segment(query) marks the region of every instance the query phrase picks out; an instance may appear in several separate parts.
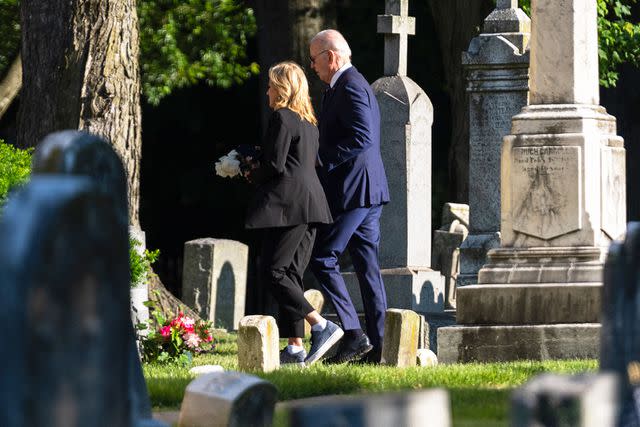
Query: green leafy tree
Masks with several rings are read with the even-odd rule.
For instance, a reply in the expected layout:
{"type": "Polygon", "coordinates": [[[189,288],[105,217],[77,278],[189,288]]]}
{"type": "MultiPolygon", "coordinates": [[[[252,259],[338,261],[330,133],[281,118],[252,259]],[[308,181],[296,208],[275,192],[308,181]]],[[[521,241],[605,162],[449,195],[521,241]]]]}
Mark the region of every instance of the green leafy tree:
{"type": "Polygon", "coordinates": [[[0,0],[0,22],[2,23],[3,31],[2,37],[0,37],[0,75],[4,75],[5,72],[17,55],[19,50],[20,36],[19,12],[20,8],[19,0],[0,0]]]}
{"type": "MultiPolygon", "coordinates": [[[[175,89],[192,85],[201,81],[213,86],[227,87],[242,82],[259,71],[256,62],[245,63],[247,42],[256,32],[256,24],[252,9],[245,7],[237,0],[138,0],[137,6],[140,25],[140,44],[143,93],[150,103],[156,104],[175,89]]],[[[18,54],[20,42],[19,0],[0,0],[0,20],[3,24],[3,35],[0,39],[0,75],[4,75],[18,54]]]]}
{"type": "Polygon", "coordinates": [[[236,0],[139,0],[138,7],[140,25],[141,63],[144,94],[151,104],[156,104],[165,96],[170,94],[174,89],[189,86],[203,80],[211,86],[228,87],[235,83],[241,83],[252,75],[258,72],[258,65],[254,63],[245,64],[247,41],[256,31],[256,24],[252,10],[243,6],[236,0]]]}
{"type": "MultiPolygon", "coordinates": [[[[622,63],[630,63],[637,67],[640,66],[640,24],[631,22],[632,14],[631,8],[638,0],[598,0],[599,53],[600,85],[607,88],[615,86],[619,77],[618,68],[622,63]]],[[[530,0],[522,0],[522,9],[530,15],[530,0]]]]}

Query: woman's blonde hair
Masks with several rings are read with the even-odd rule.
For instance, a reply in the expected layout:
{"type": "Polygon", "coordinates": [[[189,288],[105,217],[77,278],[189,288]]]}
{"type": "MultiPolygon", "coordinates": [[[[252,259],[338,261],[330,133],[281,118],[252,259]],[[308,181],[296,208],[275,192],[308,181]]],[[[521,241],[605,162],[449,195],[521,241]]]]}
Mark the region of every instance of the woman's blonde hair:
{"type": "Polygon", "coordinates": [[[300,118],[307,121],[312,124],[316,125],[317,121],[310,100],[308,83],[304,72],[300,66],[293,62],[287,61],[276,64],[269,69],[269,83],[276,93],[276,99],[272,108],[275,110],[281,108],[287,108],[298,114],[300,118]]]}

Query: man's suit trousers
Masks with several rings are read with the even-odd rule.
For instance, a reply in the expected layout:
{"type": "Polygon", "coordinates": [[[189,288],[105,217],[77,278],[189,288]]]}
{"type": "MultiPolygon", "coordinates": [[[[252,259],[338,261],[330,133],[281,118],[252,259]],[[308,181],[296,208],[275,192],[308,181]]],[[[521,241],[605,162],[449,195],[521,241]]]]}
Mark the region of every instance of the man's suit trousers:
{"type": "Polygon", "coordinates": [[[382,210],[381,204],[376,206],[351,209],[334,215],[334,223],[319,227],[310,265],[323,290],[333,304],[345,331],[361,328],[357,314],[341,273],[338,259],[345,249],[349,250],[360,288],[365,314],[367,334],[375,348],[381,349],[384,326],[384,319],[387,307],[386,294],[380,271],[378,257],[380,237],[379,220],[382,210]]]}

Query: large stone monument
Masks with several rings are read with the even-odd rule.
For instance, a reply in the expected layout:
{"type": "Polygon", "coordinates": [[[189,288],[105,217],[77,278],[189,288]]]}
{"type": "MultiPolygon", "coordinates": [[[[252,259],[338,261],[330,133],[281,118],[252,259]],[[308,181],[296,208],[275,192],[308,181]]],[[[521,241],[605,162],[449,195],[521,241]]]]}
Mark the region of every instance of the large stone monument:
{"type": "Polygon", "coordinates": [[[512,135],[504,137],[501,167],[501,247],[488,252],[488,263],[479,272],[479,284],[458,289],[458,322],[464,326],[439,329],[439,361],[448,362],[473,360],[484,361],[524,359],[595,358],[599,356],[600,308],[604,260],[610,243],[625,232],[625,154],[622,138],[616,135],[616,121],[599,104],[597,25],[597,0],[537,0],[532,3],[532,19],[530,105],[512,119],[512,135]]]}
{"type": "Polygon", "coordinates": [[[469,104],[470,139],[469,144],[469,234],[460,247],[460,271],[456,281],[457,287],[477,283],[478,270],[486,263],[488,250],[500,247],[500,156],[503,137],[509,134],[511,127],[511,118],[527,105],[529,69],[529,43],[531,23],[529,18],[518,6],[517,0],[498,0],[496,8],[484,21],[483,33],[471,41],[468,51],[462,53],[462,60],[466,73],[469,104]]]}
{"type": "MultiPolygon", "coordinates": [[[[443,279],[439,272],[430,269],[431,252],[431,127],[433,120],[433,107],[427,95],[416,83],[406,76],[407,36],[415,33],[415,18],[408,16],[408,0],[386,0],[385,15],[378,16],[378,32],[385,34],[384,76],[373,83],[372,87],[379,103],[382,120],[381,125],[381,150],[389,185],[393,190],[392,202],[385,206],[381,219],[381,243],[379,257],[389,307],[410,309],[422,313],[444,311],[443,279]]],[[[354,273],[344,275],[351,292],[359,292],[354,273]]]]}

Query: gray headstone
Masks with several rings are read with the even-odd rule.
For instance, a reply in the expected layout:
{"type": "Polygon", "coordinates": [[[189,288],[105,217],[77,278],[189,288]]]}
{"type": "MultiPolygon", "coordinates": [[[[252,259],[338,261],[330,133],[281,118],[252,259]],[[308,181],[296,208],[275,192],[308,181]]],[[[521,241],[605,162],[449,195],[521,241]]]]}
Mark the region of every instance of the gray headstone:
{"type": "Polygon", "coordinates": [[[238,369],[245,371],[255,371],[268,372],[278,369],[280,364],[279,359],[279,331],[275,320],[272,316],[252,315],[241,319],[238,331],[238,369]]]}
{"type": "Polygon", "coordinates": [[[268,427],[272,425],[273,414],[277,396],[277,389],[270,383],[254,376],[231,371],[205,374],[195,379],[187,386],[181,408],[179,422],[180,427],[212,427],[243,426],[268,427]]]}
{"type": "MultiPolygon", "coordinates": [[[[379,105],[381,117],[381,153],[389,185],[393,190],[393,202],[386,206],[380,220],[380,229],[383,240],[378,254],[389,306],[414,309],[424,313],[444,311],[443,279],[439,272],[430,269],[431,255],[431,128],[433,121],[433,107],[428,95],[412,80],[406,76],[406,46],[407,34],[414,34],[415,20],[408,16],[408,0],[388,0],[385,7],[386,15],[378,17],[378,32],[385,34],[385,76],[375,81],[372,86],[379,105]]],[[[355,282],[355,275],[350,276],[344,275],[349,290],[355,282]]]]}
{"type": "Polygon", "coordinates": [[[411,426],[451,427],[451,412],[448,392],[443,389],[430,389],[406,393],[396,393],[369,395],[347,396],[329,396],[298,400],[287,404],[285,408],[290,412],[290,425],[300,427],[333,427],[337,426],[364,427],[411,426]]]}
{"type": "Polygon", "coordinates": [[[182,286],[182,294],[184,303],[194,310],[204,319],[213,321],[215,326],[231,330],[237,330],[240,319],[244,316],[245,306],[248,254],[248,246],[240,242],[225,239],[203,238],[186,242],[184,246],[184,258],[182,286]]]}
{"type": "Polygon", "coordinates": [[[428,349],[424,348],[419,348],[417,354],[417,366],[424,367],[432,367],[438,365],[438,359],[436,354],[432,351],[428,349]]]}
{"type": "Polygon", "coordinates": [[[445,290],[445,308],[451,309],[456,307],[456,281],[459,271],[459,261],[460,247],[467,233],[452,232],[437,230],[434,233],[432,256],[432,268],[439,270],[444,277],[445,282],[444,286],[445,290]]]}
{"type": "Polygon", "coordinates": [[[126,216],[113,206],[113,198],[99,190],[91,180],[83,177],[55,176],[36,176],[7,204],[0,226],[0,305],[0,319],[5,323],[20,327],[5,329],[5,339],[12,344],[0,346],[0,356],[3,361],[0,379],[0,395],[2,399],[0,425],[11,427],[24,425],[43,426],[130,426],[132,409],[128,398],[130,361],[133,339],[129,308],[128,247],[126,216]]]}
{"type": "MultiPolygon", "coordinates": [[[[49,134],[38,146],[33,157],[33,173],[37,176],[45,176],[61,174],[86,177],[90,179],[98,192],[111,200],[111,208],[121,223],[127,226],[128,222],[126,179],[125,172],[120,159],[111,146],[99,137],[82,131],[68,130],[49,134]]],[[[131,328],[131,340],[129,352],[129,398],[132,406],[131,417],[133,426],[143,423],[147,426],[158,425],[152,420],[151,405],[139,358],[137,339],[134,330],[131,328]]],[[[148,317],[148,309],[143,304],[148,298],[147,286],[139,286],[136,290],[130,289],[131,301],[131,316],[134,324],[146,321],[148,317]]],[[[129,234],[133,235],[144,247],[144,234],[141,229],[128,227],[129,234]]],[[[129,272],[127,255],[127,273],[129,272]]]]}
{"type": "Polygon", "coordinates": [[[531,21],[522,10],[518,8],[515,0],[499,1],[495,10],[484,20],[484,32],[470,42],[468,51],[461,55],[466,74],[469,99],[470,148],[469,155],[469,238],[462,244],[460,274],[457,281],[459,287],[477,282],[477,273],[486,262],[487,251],[500,245],[499,231],[501,214],[500,193],[500,166],[502,138],[510,133],[511,117],[519,113],[522,107],[527,105],[528,91],[529,42],[531,21]]]}
{"type": "Polygon", "coordinates": [[[419,343],[421,318],[418,314],[410,310],[394,309],[388,309],[385,318],[385,326],[382,353],[381,363],[387,365],[402,367],[416,366],[417,354],[419,343]]]}
{"type": "MultiPolygon", "coordinates": [[[[628,420],[635,419],[637,426],[640,419],[638,409],[640,399],[637,404],[634,396],[640,388],[640,380],[637,367],[640,360],[640,271],[638,264],[640,257],[640,222],[631,222],[628,226],[625,241],[611,243],[604,269],[604,286],[602,294],[602,318],[600,364],[601,372],[614,372],[624,379],[621,383],[624,403],[621,408],[624,413],[620,415],[628,420]]],[[[624,425],[633,425],[630,421],[624,425]]]]}
{"type": "Polygon", "coordinates": [[[616,374],[586,374],[574,376],[551,374],[543,374],[533,379],[513,393],[512,400],[512,414],[511,427],[549,426],[595,427],[610,426],[616,426],[618,399],[618,380],[616,374]]]}

